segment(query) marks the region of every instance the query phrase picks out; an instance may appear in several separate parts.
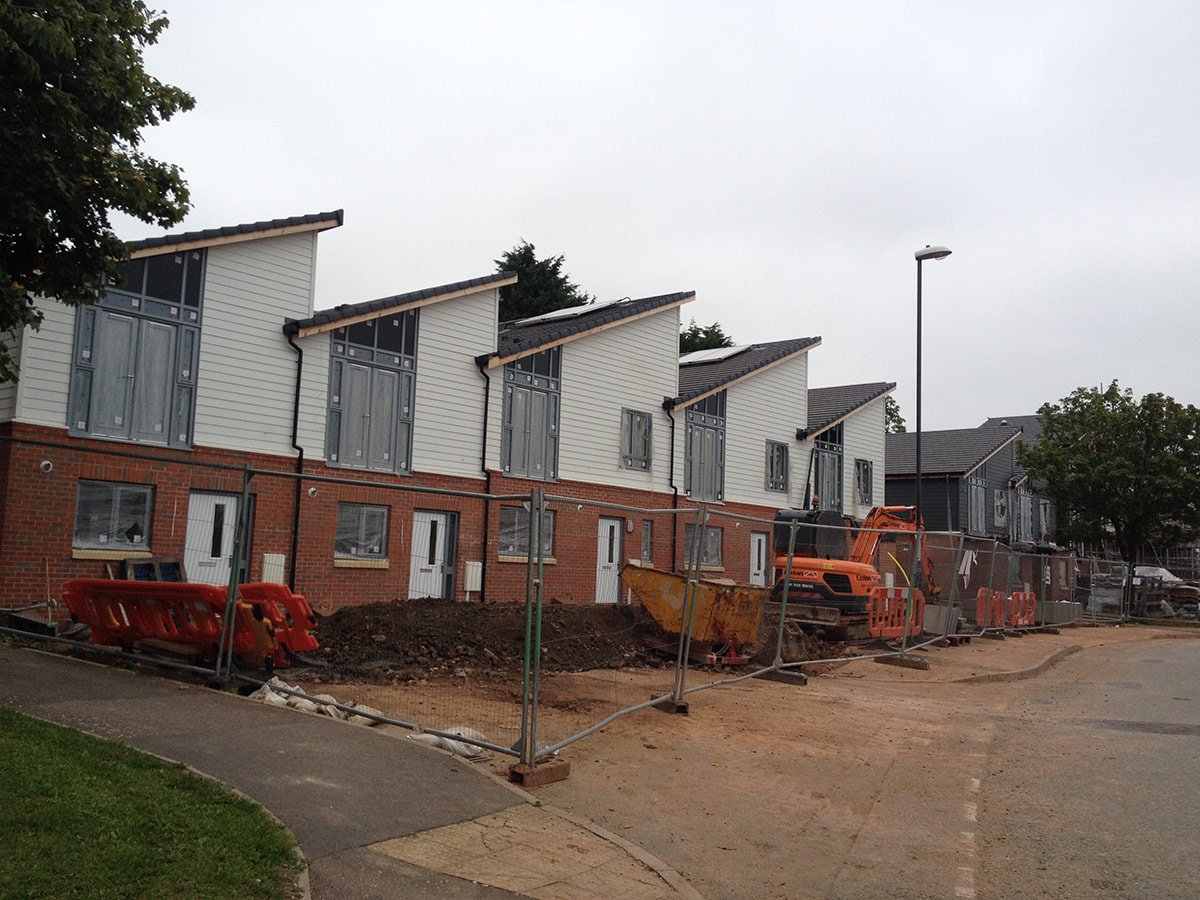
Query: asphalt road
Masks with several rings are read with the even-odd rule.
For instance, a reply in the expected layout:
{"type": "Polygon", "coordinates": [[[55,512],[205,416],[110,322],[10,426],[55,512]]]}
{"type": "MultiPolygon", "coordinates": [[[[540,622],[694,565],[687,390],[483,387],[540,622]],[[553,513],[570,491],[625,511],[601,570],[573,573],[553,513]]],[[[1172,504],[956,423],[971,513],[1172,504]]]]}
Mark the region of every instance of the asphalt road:
{"type": "Polygon", "coordinates": [[[974,886],[979,897],[1111,897],[1134,898],[1200,897],[1200,642],[1193,640],[1152,640],[1106,647],[1073,656],[1042,677],[1022,683],[1024,698],[997,721],[978,800],[974,886]]]}

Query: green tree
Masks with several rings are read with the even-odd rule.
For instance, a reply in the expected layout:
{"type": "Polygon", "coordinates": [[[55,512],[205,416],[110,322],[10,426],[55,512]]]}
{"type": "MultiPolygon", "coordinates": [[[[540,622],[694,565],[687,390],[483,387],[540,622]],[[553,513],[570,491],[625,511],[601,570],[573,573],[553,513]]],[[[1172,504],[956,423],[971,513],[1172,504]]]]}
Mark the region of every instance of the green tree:
{"type": "Polygon", "coordinates": [[[901,414],[899,405],[892,395],[888,395],[885,399],[885,429],[887,433],[906,433],[907,429],[905,419],[901,414]]]}
{"type": "MultiPolygon", "coordinates": [[[[31,0],[19,3],[0,1],[0,217],[0,333],[41,323],[42,315],[28,303],[31,296],[51,296],[71,305],[88,304],[101,298],[106,277],[115,277],[127,251],[110,229],[109,214],[113,209],[164,227],[179,223],[188,209],[188,192],[178,167],[150,158],[140,150],[141,131],[195,105],[190,94],[151,77],[143,68],[142,49],[155,43],[169,21],[137,0],[31,0]]],[[[6,347],[0,344],[0,382],[15,380],[18,374],[6,347]]]]}
{"type": "Polygon", "coordinates": [[[565,256],[561,255],[537,259],[534,245],[523,240],[495,261],[498,272],[515,272],[518,276],[517,283],[500,288],[500,321],[509,321],[526,318],[569,307],[578,306],[593,302],[595,298],[572,283],[563,271],[565,256]]]}
{"type": "Polygon", "coordinates": [[[705,326],[698,325],[694,318],[689,321],[689,325],[681,330],[679,345],[680,354],[684,354],[701,350],[735,346],[732,337],[726,334],[719,323],[715,322],[705,326]]]}
{"type": "Polygon", "coordinates": [[[1200,410],[1157,392],[1145,395],[1140,402],[1114,381],[1106,388],[1079,388],[1058,403],[1046,403],[1038,410],[1043,430],[1036,444],[1019,446],[1019,459],[1032,477],[1044,480],[1045,492],[1059,504],[1061,534],[1069,540],[1100,541],[1112,537],[1126,560],[1137,561],[1146,542],[1178,545],[1200,535],[1200,410]]]}

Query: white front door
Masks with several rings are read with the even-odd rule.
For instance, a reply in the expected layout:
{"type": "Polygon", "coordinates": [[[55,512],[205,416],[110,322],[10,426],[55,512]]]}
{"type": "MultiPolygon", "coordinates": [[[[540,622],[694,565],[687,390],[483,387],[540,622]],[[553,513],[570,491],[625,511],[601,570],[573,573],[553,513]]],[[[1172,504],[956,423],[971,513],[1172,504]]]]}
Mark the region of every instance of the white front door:
{"type": "Polygon", "coordinates": [[[189,582],[228,586],[239,511],[240,500],[239,495],[193,491],[189,496],[184,563],[187,578],[189,582]]]}
{"type": "Polygon", "coordinates": [[[624,519],[601,517],[599,521],[597,562],[596,603],[616,603],[619,598],[619,573],[624,519]]]}
{"type": "Polygon", "coordinates": [[[446,597],[447,552],[450,517],[445,513],[414,511],[409,594],[409,598],[423,598],[427,597],[442,598],[446,597]]]}
{"type": "Polygon", "coordinates": [[[768,553],[768,537],[767,533],[752,532],[750,546],[750,584],[756,586],[766,586],[767,580],[767,568],[769,564],[768,553]]]}

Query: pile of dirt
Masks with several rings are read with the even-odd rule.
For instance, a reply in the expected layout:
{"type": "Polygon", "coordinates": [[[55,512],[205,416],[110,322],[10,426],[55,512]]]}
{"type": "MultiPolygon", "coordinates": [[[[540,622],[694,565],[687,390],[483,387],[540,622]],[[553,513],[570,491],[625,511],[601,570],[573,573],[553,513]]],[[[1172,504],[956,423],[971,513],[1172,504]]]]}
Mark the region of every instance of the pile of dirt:
{"type": "MultiPolygon", "coordinates": [[[[367,681],[390,682],[447,675],[508,676],[523,669],[526,618],[523,604],[476,604],[434,599],[383,602],[343,608],[321,619],[315,633],[321,647],[312,655],[321,667],[322,681],[367,681]]],[[[542,671],[546,673],[669,664],[675,644],[640,607],[549,604],[542,609],[542,671]]]]}

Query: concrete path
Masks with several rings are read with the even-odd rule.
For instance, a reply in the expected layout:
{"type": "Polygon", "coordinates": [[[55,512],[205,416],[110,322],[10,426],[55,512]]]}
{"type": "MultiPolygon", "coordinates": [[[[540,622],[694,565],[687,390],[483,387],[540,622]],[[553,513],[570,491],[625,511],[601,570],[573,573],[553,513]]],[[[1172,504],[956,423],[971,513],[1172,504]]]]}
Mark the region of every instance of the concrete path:
{"type": "Polygon", "coordinates": [[[270,810],[292,830],[308,860],[310,891],[317,898],[491,898],[510,897],[579,898],[609,895],[632,898],[698,896],[673,870],[621,839],[556,810],[531,804],[528,797],[455,757],[369,728],[259,704],[239,697],[150,675],[0,644],[0,704],[176,761],[232,786],[270,810]]]}

